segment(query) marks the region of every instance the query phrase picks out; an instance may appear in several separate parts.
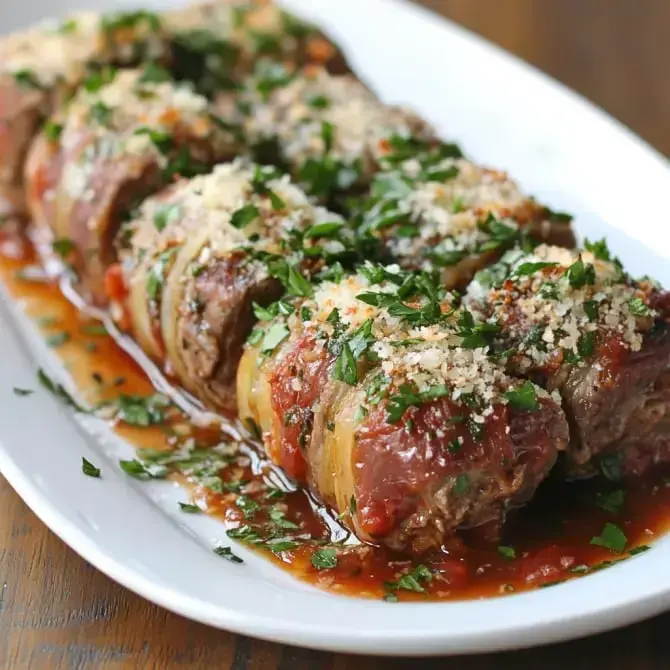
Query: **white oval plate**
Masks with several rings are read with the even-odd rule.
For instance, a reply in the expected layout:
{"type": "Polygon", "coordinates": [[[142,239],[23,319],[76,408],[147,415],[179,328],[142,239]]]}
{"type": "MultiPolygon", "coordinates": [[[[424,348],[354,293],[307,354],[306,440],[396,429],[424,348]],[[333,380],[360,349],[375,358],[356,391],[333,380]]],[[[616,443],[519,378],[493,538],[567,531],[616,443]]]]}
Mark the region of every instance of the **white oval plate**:
{"type": "MultiPolygon", "coordinates": [[[[498,599],[437,604],[398,604],[359,600],[325,594],[296,581],[262,559],[236,547],[246,564],[233,565],[211,553],[212,542],[225,537],[215,520],[178,515],[176,501],[186,499],[182,491],[167,483],[142,484],[129,479],[116,466],[119,456],[129,457],[131,448],[116,441],[96,421],[81,425],[42,389],[30,398],[15,398],[12,386],[36,388],[36,360],[59,373],[23,313],[5,297],[0,312],[0,470],[36,514],[80,555],[121,584],[174,612],[218,627],[271,640],[329,650],[395,655],[479,652],[546,643],[594,633],[659,613],[670,606],[670,537],[658,542],[650,551],[611,569],[552,588],[498,599]],[[101,481],[82,476],[80,469],[82,455],[103,469],[101,481]]],[[[660,206],[670,190],[670,171],[665,160],[612,119],[551,80],[480,39],[424,11],[398,0],[286,0],[285,4],[329,29],[347,50],[356,69],[389,101],[411,103],[479,160],[508,169],[531,192],[554,208],[576,212],[579,232],[592,237],[607,235],[611,246],[635,274],[652,274],[669,285],[670,229],[662,219],[660,206]]],[[[70,0],[25,0],[0,7],[0,25],[5,31],[47,15],[62,14],[70,0]]],[[[88,0],[87,6],[106,8],[120,5],[112,0],[88,0]]]]}

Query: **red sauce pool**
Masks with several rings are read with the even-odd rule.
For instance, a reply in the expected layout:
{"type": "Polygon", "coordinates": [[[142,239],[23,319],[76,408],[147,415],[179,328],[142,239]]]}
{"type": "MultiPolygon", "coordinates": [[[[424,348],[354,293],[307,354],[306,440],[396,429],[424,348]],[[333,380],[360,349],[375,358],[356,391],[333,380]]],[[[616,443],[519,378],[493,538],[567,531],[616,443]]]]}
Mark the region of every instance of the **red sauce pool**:
{"type": "MultiPolygon", "coordinates": [[[[509,520],[502,547],[479,546],[475,535],[465,543],[457,539],[438,554],[411,561],[380,548],[332,542],[333,520],[303,490],[283,491],[267,483],[276,471],[248,446],[227,457],[225,465],[216,471],[219,492],[203,484],[203,474],[169,464],[165,473],[188,487],[192,501],[222,521],[230,532],[297,577],[329,591],[353,596],[407,600],[449,600],[488,597],[546,586],[584,576],[641,552],[670,527],[670,471],[660,471],[623,487],[595,481],[568,485],[551,481],[544,483],[531,503],[509,520]],[[593,543],[593,538],[608,536],[623,543],[616,551],[593,543]]],[[[30,244],[12,234],[9,225],[0,228],[0,280],[33,321],[62,360],[80,391],[79,397],[90,406],[118,402],[119,397],[147,397],[157,393],[147,373],[99,324],[74,306],[62,293],[56,281],[40,279],[37,255],[30,244]]],[[[117,432],[138,449],[150,449],[170,456],[187,442],[197,444],[200,456],[223,440],[219,427],[195,427],[181,410],[171,407],[157,424],[143,427],[126,423],[117,414],[111,420],[117,432]]],[[[235,557],[235,539],[228,544],[235,557]]],[[[340,527],[341,538],[347,533],[340,527]]]]}

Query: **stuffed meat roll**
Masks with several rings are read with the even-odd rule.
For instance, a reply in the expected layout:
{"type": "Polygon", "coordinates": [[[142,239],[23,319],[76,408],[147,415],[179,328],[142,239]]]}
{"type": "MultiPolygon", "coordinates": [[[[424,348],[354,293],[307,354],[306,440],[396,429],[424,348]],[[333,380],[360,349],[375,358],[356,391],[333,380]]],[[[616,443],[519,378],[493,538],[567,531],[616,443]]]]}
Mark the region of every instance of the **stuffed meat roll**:
{"type": "Polygon", "coordinates": [[[495,348],[506,359],[511,372],[537,382],[551,392],[559,391],[572,426],[570,447],[567,451],[568,474],[572,477],[592,475],[600,468],[612,478],[623,473],[641,473],[652,463],[670,458],[670,390],[668,371],[670,362],[669,299],[651,280],[633,281],[611,255],[602,241],[581,252],[541,245],[530,254],[510,252],[499,265],[480,273],[468,292],[467,301],[487,326],[496,329],[495,348]]]}
{"type": "Polygon", "coordinates": [[[67,100],[85,78],[107,64],[126,65],[138,62],[140,58],[155,60],[165,58],[165,47],[160,34],[159,17],[148,12],[137,12],[104,16],[89,12],[79,12],[61,21],[53,21],[0,39],[0,184],[21,185],[23,178],[23,166],[29,145],[42,123],[63,100],[67,100]]]}
{"type": "Polygon", "coordinates": [[[237,87],[254,69],[259,59],[266,59],[281,63],[291,71],[308,64],[321,66],[336,74],[347,72],[348,67],[340,50],[324,35],[314,27],[266,0],[214,0],[167,13],[164,17],[166,29],[171,35],[174,68],[176,75],[197,83],[198,90],[211,96],[225,90],[237,87]]]}
{"type": "Polygon", "coordinates": [[[277,63],[265,64],[248,83],[243,92],[232,101],[242,110],[246,140],[258,161],[279,165],[290,171],[301,186],[309,193],[326,202],[343,195],[359,192],[367,187],[375,173],[379,170],[393,138],[397,136],[424,142],[436,141],[433,129],[415,114],[406,109],[386,105],[353,76],[333,76],[320,67],[293,74],[277,63]]]}
{"type": "Polygon", "coordinates": [[[392,259],[406,269],[439,270],[442,282],[449,288],[464,288],[476,271],[494,262],[508,249],[524,241],[531,244],[546,241],[571,248],[575,241],[568,215],[554,213],[523,193],[516,182],[504,172],[483,167],[463,158],[457,146],[444,144],[429,149],[416,142],[396,137],[391,140],[386,159],[391,168],[377,175],[373,183],[371,196],[360,216],[359,234],[362,238],[380,243],[382,258],[392,259]]]}
{"type": "Polygon", "coordinates": [[[267,454],[293,478],[308,485],[317,496],[349,521],[359,538],[416,554],[438,546],[460,529],[488,526],[487,535],[496,538],[507,511],[527,501],[551,468],[568,439],[568,425],[557,400],[530,382],[516,381],[486,355],[487,329],[475,327],[470,312],[454,309],[452,296],[427,275],[408,275],[395,266],[364,266],[357,275],[319,285],[311,298],[297,302],[281,316],[260,325],[252,335],[238,372],[238,416],[261,433],[267,454]]]}
{"type": "Polygon", "coordinates": [[[26,170],[28,205],[36,225],[49,232],[54,238],[71,240],[78,256],[72,261],[86,289],[98,303],[103,302],[103,278],[105,270],[116,258],[114,241],[122,223],[142,199],[178,178],[208,171],[213,164],[233,157],[238,151],[235,135],[213,115],[206,98],[196,94],[186,84],[176,84],[153,66],[142,70],[126,70],[110,75],[112,81],[83,88],[64,112],[51,120],[32,147],[26,170]]]}
{"type": "Polygon", "coordinates": [[[312,204],[303,192],[272,168],[248,167],[238,162],[216,167],[212,174],[180,182],[145,202],[120,236],[123,284],[108,280],[118,318],[125,314],[127,325],[144,351],[161,363],[179,382],[212,409],[230,413],[235,408],[235,378],[242,347],[256,319],[253,312],[279,298],[286,289],[295,295],[310,286],[304,276],[319,266],[319,255],[305,256],[304,247],[322,255],[327,252],[316,244],[321,236],[329,236],[324,245],[334,257],[345,247],[332,237],[343,225],[342,218],[312,204]]]}

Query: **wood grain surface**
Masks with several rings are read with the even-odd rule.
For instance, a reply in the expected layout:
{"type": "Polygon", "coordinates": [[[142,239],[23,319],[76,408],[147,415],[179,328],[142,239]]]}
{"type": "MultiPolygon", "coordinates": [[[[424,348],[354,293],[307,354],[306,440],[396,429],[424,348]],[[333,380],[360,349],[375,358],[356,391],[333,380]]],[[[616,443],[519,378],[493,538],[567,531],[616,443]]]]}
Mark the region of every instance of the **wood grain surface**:
{"type": "MultiPolygon", "coordinates": [[[[565,669],[584,670],[602,666],[612,670],[668,669],[670,665],[670,614],[623,630],[570,643],[540,649],[476,657],[424,660],[385,660],[319,653],[252,640],[195,624],[152,605],[111,581],[78,557],[40,523],[4,481],[0,481],[0,669],[33,668],[207,668],[243,670],[340,670],[417,668],[455,670],[565,669]]],[[[666,154],[670,154],[670,87],[667,80],[670,57],[670,2],[666,0],[424,0],[424,4],[501,45],[598,103],[666,154]]]]}

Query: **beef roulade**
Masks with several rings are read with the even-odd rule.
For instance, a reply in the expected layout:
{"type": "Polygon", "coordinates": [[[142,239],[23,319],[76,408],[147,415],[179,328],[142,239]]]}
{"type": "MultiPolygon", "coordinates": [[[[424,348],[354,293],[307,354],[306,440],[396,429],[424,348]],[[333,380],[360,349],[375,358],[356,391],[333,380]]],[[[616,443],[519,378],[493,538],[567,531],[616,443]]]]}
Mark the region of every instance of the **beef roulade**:
{"type": "Polygon", "coordinates": [[[480,273],[469,288],[467,302],[483,322],[496,331],[494,345],[512,373],[531,379],[552,392],[559,391],[572,428],[570,446],[566,453],[568,477],[592,476],[600,467],[611,479],[626,473],[640,474],[652,463],[670,458],[670,444],[667,437],[670,423],[670,331],[668,327],[670,300],[651,280],[633,281],[611,255],[602,241],[581,252],[541,245],[531,253],[509,252],[500,264],[480,273]]]}
{"type": "Polygon", "coordinates": [[[437,142],[434,131],[425,121],[409,110],[384,104],[360,82],[350,75],[334,76],[321,68],[313,68],[293,74],[279,64],[271,63],[262,66],[256,76],[250,79],[240,94],[220,103],[227,114],[236,105],[242,113],[245,136],[255,158],[261,162],[271,163],[291,172],[296,180],[309,194],[329,203],[340,200],[347,195],[364,193],[375,173],[381,168],[393,138],[398,137],[428,145],[437,142]]]}
{"type": "Polygon", "coordinates": [[[30,143],[44,121],[60,103],[68,99],[87,76],[97,72],[106,65],[129,65],[138,63],[141,58],[148,60],[163,60],[167,57],[166,46],[160,32],[160,18],[149,12],[122,13],[104,16],[90,12],[79,12],[61,21],[50,22],[0,39],[0,184],[18,187],[23,183],[23,166],[30,143]]]}
{"type": "Polygon", "coordinates": [[[443,143],[429,150],[415,142],[395,137],[386,156],[386,163],[392,167],[374,177],[371,196],[358,218],[359,237],[381,243],[381,255],[396,262],[406,269],[439,270],[442,283],[449,288],[463,289],[477,271],[496,261],[504,251],[520,243],[531,245],[541,242],[550,242],[559,246],[573,247],[575,242],[569,216],[552,212],[522,192],[516,182],[504,172],[483,167],[463,158],[457,146],[443,143]]]}
{"type": "Polygon", "coordinates": [[[242,347],[255,321],[254,311],[278,299],[286,288],[295,295],[310,288],[305,275],[318,268],[321,257],[335,258],[346,246],[334,238],[344,224],[340,217],[310,203],[306,195],[285,176],[279,176],[273,168],[248,167],[239,162],[216,166],[212,174],[183,181],[146,201],[120,234],[123,289],[111,296],[117,315],[125,313],[128,326],[143,350],[165,367],[182,385],[211,408],[228,414],[235,409],[235,378],[242,347]]]}
{"type": "Polygon", "coordinates": [[[70,259],[87,290],[96,302],[104,303],[103,279],[105,270],[115,259],[114,241],[121,225],[142,199],[180,176],[189,176],[209,170],[213,164],[233,157],[239,150],[235,133],[213,115],[207,99],[194,93],[186,84],[177,84],[157,73],[153,66],[142,70],[125,70],[111,75],[112,80],[97,88],[83,88],[63,113],[53,118],[32,146],[26,169],[28,205],[35,225],[56,238],[70,240],[77,251],[77,259],[70,259]]]}
{"type": "Polygon", "coordinates": [[[517,382],[486,355],[486,328],[476,328],[469,312],[453,309],[453,298],[426,275],[408,275],[397,268],[367,265],[357,275],[345,277],[338,283],[326,282],[316,289],[312,298],[296,302],[290,314],[262,324],[252,336],[238,371],[238,406],[240,418],[261,433],[268,455],[291,476],[304,484],[350,523],[359,538],[416,554],[439,546],[459,529],[489,526],[488,535],[497,535],[507,510],[526,502],[549,471],[568,439],[568,424],[557,400],[530,382],[517,382]]]}

